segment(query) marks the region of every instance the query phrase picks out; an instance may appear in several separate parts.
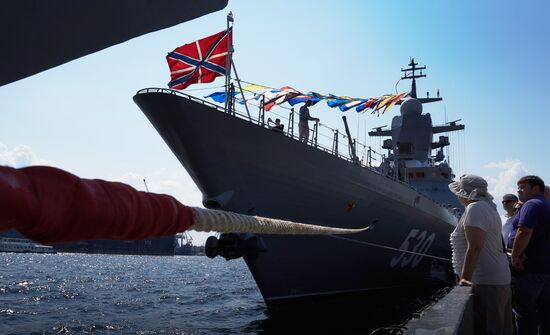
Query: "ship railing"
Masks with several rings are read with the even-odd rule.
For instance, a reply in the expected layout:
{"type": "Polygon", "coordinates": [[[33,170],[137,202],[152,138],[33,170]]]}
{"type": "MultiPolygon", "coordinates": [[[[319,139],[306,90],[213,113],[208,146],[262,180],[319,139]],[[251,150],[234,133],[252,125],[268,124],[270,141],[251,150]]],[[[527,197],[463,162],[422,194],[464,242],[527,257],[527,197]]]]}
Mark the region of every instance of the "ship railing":
{"type": "MultiPolygon", "coordinates": [[[[307,144],[320,150],[343,159],[374,170],[382,162],[383,156],[369,146],[352,139],[357,148],[362,148],[361,153],[363,154],[358,159],[354,159],[350,150],[347,137],[344,132],[326,125],[316,120],[310,128],[310,134],[307,144]]],[[[299,132],[294,130],[298,129],[298,113],[291,108],[287,108],[288,116],[276,111],[269,111],[273,116],[281,119],[286,126],[285,135],[299,141],[299,132]]],[[[263,124],[264,127],[270,127],[266,124],[263,124]]]]}
{"type": "MultiPolygon", "coordinates": [[[[384,160],[385,156],[368,145],[359,142],[354,139],[352,141],[356,148],[360,148],[361,157],[354,158],[348,143],[348,138],[343,131],[328,126],[318,121],[310,129],[310,135],[307,144],[317,149],[325,152],[374,171],[374,172],[381,173],[377,168],[384,160]]],[[[227,109],[223,107],[189,94],[174,90],[162,88],[148,88],[137,91],[137,94],[148,93],[161,93],[177,95],[218,110],[219,112],[227,113],[265,128],[270,128],[270,118],[279,118],[286,128],[283,134],[294,139],[299,141],[298,126],[298,114],[293,108],[289,108],[279,105],[280,109],[288,111],[286,115],[274,110],[269,111],[270,117],[266,118],[266,113],[263,107],[263,101],[247,101],[248,105],[258,108],[257,117],[252,117],[248,111],[244,112],[237,109],[242,104],[236,103],[233,99],[228,105],[231,107],[227,109]]]]}
{"type": "Polygon", "coordinates": [[[202,104],[218,109],[220,111],[225,112],[225,109],[215,104],[193,96],[182,92],[170,89],[162,88],[146,88],[138,91],[136,94],[151,93],[160,93],[171,94],[181,96],[202,104]]]}
{"type": "MultiPolygon", "coordinates": [[[[349,148],[347,137],[343,132],[316,121],[310,129],[310,135],[307,144],[321,150],[345,160],[356,163],[361,166],[370,168],[376,171],[376,167],[384,160],[384,155],[372,149],[372,147],[356,141],[355,139],[352,140],[356,148],[362,147],[363,156],[359,159],[354,159],[349,148]]],[[[281,119],[287,127],[283,134],[299,141],[299,135],[295,131],[298,127],[298,114],[294,109],[279,105],[278,111],[287,111],[287,115],[281,113],[274,110],[269,111],[272,117],[281,119]]],[[[248,100],[248,104],[257,108],[258,112],[257,120],[250,120],[253,122],[265,128],[269,128],[271,116],[266,119],[263,99],[258,102],[248,100]]],[[[241,112],[232,110],[233,115],[246,119],[248,117],[241,112]]],[[[231,105],[236,106],[233,102],[231,105]]]]}

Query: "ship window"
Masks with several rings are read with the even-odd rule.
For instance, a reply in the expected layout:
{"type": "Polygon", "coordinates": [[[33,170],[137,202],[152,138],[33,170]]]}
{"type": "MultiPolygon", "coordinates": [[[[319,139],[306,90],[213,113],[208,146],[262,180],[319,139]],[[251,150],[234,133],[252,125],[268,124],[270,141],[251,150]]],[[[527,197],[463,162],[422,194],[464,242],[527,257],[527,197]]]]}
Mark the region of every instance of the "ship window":
{"type": "Polygon", "coordinates": [[[424,176],[424,172],[416,172],[415,177],[418,178],[424,178],[425,174],[424,176]]]}
{"type": "Polygon", "coordinates": [[[400,155],[401,154],[412,154],[412,143],[406,142],[404,143],[399,143],[398,145],[400,155]]]}

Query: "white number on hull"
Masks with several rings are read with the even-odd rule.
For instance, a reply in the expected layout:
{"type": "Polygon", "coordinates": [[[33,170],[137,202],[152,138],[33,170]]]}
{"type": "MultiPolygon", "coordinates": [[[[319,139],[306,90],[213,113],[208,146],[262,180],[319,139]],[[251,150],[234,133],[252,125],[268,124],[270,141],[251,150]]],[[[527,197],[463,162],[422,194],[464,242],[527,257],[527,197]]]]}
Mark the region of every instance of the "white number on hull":
{"type": "Polygon", "coordinates": [[[401,245],[399,249],[404,251],[399,255],[392,258],[390,264],[392,268],[398,265],[401,267],[405,267],[409,265],[413,268],[417,266],[421,261],[425,254],[431,246],[435,238],[435,232],[428,236],[428,231],[420,231],[417,229],[412,229],[401,245]]]}

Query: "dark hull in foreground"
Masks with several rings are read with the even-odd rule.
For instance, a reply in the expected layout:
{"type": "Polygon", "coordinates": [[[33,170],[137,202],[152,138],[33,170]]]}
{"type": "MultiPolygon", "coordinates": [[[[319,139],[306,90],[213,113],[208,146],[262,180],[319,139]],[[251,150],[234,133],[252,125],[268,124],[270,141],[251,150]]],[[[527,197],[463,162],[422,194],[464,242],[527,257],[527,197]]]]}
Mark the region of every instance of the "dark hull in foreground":
{"type": "Polygon", "coordinates": [[[374,224],[374,229],[355,235],[327,236],[257,235],[259,253],[244,257],[270,311],[297,301],[317,301],[339,297],[361,296],[384,297],[378,293],[393,290],[409,291],[415,287],[427,285],[433,281],[450,279],[450,253],[449,236],[457,219],[444,207],[420,193],[407,184],[387,177],[373,169],[365,168],[324,151],[225,112],[217,107],[204,101],[170,91],[157,89],[141,91],[133,98],[191,176],[203,194],[206,205],[215,205],[229,211],[335,227],[356,228],[374,224]]]}

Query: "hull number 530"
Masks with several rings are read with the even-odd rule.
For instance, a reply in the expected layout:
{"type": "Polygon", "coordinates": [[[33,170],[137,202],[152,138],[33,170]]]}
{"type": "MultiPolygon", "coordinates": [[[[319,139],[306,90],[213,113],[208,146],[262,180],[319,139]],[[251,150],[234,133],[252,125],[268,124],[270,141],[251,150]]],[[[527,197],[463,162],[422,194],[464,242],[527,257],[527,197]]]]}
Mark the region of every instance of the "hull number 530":
{"type": "Polygon", "coordinates": [[[428,236],[428,231],[421,231],[417,229],[412,229],[399,248],[402,252],[398,255],[392,258],[390,264],[391,268],[398,266],[403,268],[410,265],[413,268],[418,265],[434,241],[435,237],[435,232],[428,236]]]}

